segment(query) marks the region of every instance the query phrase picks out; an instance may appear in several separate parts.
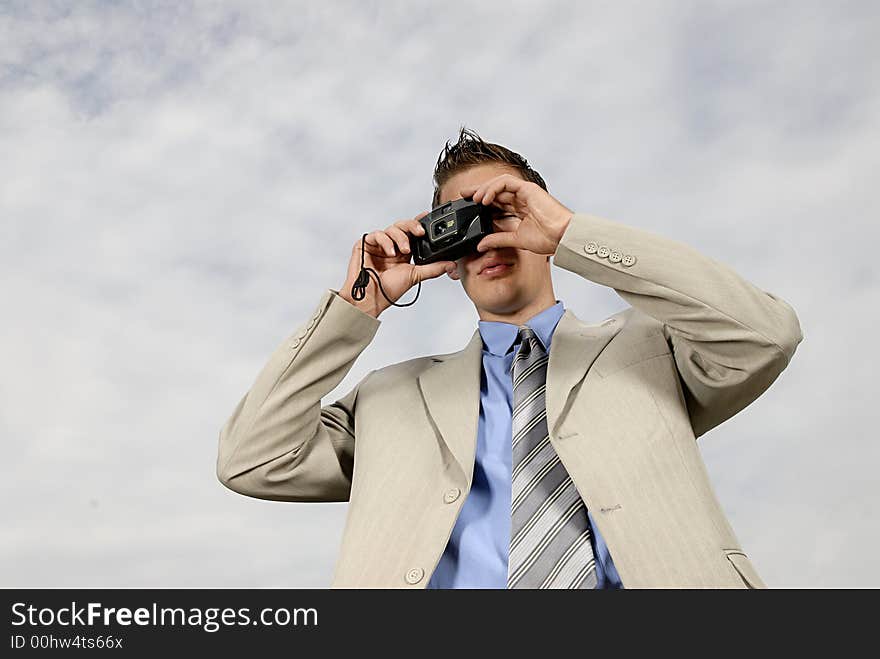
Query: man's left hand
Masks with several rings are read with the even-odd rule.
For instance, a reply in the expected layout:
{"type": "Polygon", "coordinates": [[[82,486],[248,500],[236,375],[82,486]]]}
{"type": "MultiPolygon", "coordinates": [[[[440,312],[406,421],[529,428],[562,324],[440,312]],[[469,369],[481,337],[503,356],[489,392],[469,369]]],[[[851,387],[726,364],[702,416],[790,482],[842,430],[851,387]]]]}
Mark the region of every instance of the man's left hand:
{"type": "Polygon", "coordinates": [[[528,250],[541,255],[554,254],[574,212],[562,204],[537,184],[509,174],[504,174],[488,181],[477,187],[462,188],[459,193],[463,198],[472,197],[474,201],[487,205],[492,205],[521,219],[514,231],[497,231],[484,237],[476,247],[480,253],[492,248],[511,247],[528,250]]]}

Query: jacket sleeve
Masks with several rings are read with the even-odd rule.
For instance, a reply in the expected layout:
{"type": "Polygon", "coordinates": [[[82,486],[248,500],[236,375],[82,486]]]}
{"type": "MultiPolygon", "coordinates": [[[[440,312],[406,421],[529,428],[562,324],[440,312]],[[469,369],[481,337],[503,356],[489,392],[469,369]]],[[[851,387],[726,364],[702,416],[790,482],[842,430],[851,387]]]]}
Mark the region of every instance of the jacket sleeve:
{"type": "Polygon", "coordinates": [[[381,322],[338,296],[336,291],[327,289],[309,321],[303,324],[277,348],[220,431],[216,474],[225,487],[242,494],[268,500],[326,502],[348,500],[353,469],[355,433],[354,421],[358,392],[369,375],[343,397],[332,404],[322,407],[321,400],[343,380],[359,355],[372,340],[381,322]]]}
{"type": "Polygon", "coordinates": [[[791,306],[779,297],[755,287],[726,266],[706,257],[684,244],[610,220],[575,212],[554,254],[554,264],[613,289],[635,308],[661,322],[676,363],[695,436],[701,435],[743,409],[767,389],[788,364],[803,336],[797,316],[791,306]]]}

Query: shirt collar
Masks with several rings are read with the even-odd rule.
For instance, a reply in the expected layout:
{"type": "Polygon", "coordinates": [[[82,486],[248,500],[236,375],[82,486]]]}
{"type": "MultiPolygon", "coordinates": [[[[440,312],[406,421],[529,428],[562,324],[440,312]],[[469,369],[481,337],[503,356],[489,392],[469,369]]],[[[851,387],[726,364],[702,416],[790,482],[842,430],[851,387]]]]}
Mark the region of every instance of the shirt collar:
{"type": "MultiPolygon", "coordinates": [[[[485,350],[496,356],[503,356],[511,349],[518,337],[519,325],[497,321],[480,321],[479,323],[479,329],[485,350]]],[[[549,353],[549,348],[554,331],[565,310],[562,302],[556,299],[556,303],[527,320],[524,324],[528,326],[534,331],[544,347],[545,352],[549,353]]]]}

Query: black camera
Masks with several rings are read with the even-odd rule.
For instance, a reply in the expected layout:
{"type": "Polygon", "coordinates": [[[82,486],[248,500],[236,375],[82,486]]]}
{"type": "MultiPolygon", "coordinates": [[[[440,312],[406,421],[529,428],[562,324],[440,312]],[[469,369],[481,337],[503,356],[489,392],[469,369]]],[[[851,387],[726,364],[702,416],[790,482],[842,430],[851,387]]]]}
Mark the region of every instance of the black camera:
{"type": "Polygon", "coordinates": [[[469,198],[448,202],[435,208],[426,216],[419,220],[426,232],[423,236],[410,236],[410,246],[415,266],[445,260],[453,261],[476,251],[476,246],[484,236],[494,232],[493,221],[499,209],[474,202],[469,198]]]}

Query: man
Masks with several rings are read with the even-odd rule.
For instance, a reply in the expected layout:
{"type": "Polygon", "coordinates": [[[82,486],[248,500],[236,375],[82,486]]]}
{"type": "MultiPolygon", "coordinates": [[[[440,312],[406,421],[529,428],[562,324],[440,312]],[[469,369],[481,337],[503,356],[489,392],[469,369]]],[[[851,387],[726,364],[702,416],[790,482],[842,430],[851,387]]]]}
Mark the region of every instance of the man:
{"type": "Polygon", "coordinates": [[[280,501],[351,501],[333,587],[471,588],[765,587],[713,494],[695,439],[753,402],[786,367],[803,335],[792,307],[685,245],[614,221],[571,210],[549,194],[541,176],[519,155],[463,128],[455,145],[446,144],[435,169],[434,206],[468,196],[495,214],[495,232],[482,239],[477,252],[455,262],[410,265],[409,235],[423,235],[418,215],[366,236],[364,265],[377,271],[385,296],[372,281],[362,300],[350,295],[361,268],[361,239],[355,242],[344,286],[324,293],[309,320],[279,346],[220,433],[217,474],[226,487],[249,496],[280,501]],[[337,386],[379,329],[378,316],[416,283],[445,274],[461,281],[481,320],[468,345],[458,352],[417,358],[372,371],[339,401],[322,407],[321,399],[337,386]],[[550,258],[554,264],[615,290],[632,306],[595,325],[581,322],[554,297],[550,258]]]}

